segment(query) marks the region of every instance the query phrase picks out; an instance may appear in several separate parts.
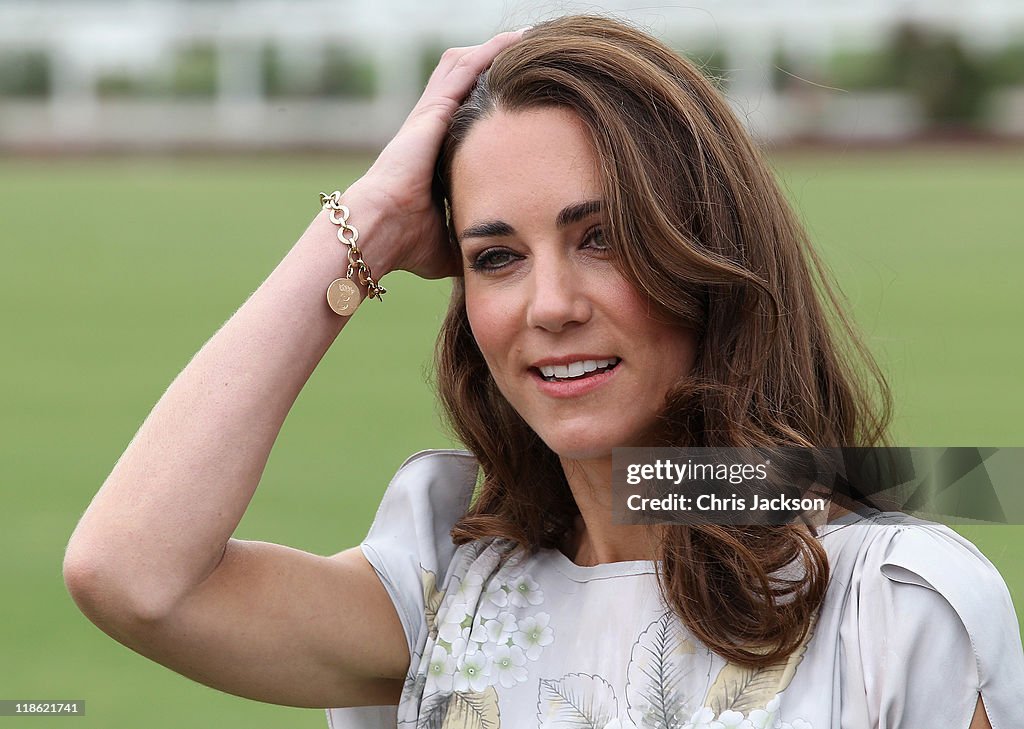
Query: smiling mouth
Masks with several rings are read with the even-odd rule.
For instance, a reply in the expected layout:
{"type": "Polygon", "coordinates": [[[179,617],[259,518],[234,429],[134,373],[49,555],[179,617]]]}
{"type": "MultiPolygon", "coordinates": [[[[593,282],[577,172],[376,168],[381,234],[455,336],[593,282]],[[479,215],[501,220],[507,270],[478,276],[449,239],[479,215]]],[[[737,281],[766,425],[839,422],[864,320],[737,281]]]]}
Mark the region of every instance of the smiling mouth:
{"type": "Polygon", "coordinates": [[[547,382],[564,382],[585,379],[591,376],[611,371],[622,361],[618,358],[614,357],[610,359],[594,360],[585,360],[564,365],[551,365],[534,368],[539,372],[542,379],[547,382]]]}

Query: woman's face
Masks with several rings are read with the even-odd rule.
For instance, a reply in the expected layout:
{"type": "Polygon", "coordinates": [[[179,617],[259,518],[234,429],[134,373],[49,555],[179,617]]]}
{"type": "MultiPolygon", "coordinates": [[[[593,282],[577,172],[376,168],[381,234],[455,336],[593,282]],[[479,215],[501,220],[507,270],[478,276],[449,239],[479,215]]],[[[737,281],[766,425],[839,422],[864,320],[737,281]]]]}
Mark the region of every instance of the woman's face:
{"type": "Polygon", "coordinates": [[[595,152],[582,122],[569,110],[545,108],[518,112],[499,111],[475,123],[456,154],[452,167],[452,208],[463,259],[467,313],[475,339],[502,394],[551,449],[563,458],[580,459],[609,456],[613,447],[651,445],[649,438],[670,387],[691,369],[695,353],[694,333],[653,317],[653,307],[615,268],[603,240],[602,196],[595,152]]]}

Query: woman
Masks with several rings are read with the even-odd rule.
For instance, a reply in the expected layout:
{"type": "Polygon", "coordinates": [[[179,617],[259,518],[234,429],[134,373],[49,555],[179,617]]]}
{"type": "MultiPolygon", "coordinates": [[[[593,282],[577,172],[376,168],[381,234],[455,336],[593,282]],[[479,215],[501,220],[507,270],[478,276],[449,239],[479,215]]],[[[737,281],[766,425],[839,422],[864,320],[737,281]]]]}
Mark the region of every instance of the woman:
{"type": "Polygon", "coordinates": [[[715,90],[688,64],[642,33],[607,19],[573,16],[445,54],[411,116],[363,178],[333,198],[269,278],[183,371],[154,409],[81,520],[66,553],[65,580],[84,613],[120,642],[198,681],[242,696],[288,705],[329,707],[331,725],[404,726],[1003,727],[1024,716],[1016,700],[1024,684],[1019,632],[1002,578],[973,546],[942,526],[893,522],[894,516],[845,514],[821,528],[619,527],[611,521],[611,448],[634,445],[875,445],[886,427],[836,341],[814,284],[821,271],[773,178],[715,90]],[[290,406],[361,295],[380,295],[380,276],[393,269],[458,278],[438,348],[439,389],[457,431],[472,453],[432,451],[412,457],[393,479],[363,545],[326,559],[277,545],[231,540],[290,406]],[[787,584],[779,570],[796,565],[800,578],[787,584]],[[483,477],[479,497],[470,504],[479,466],[483,477]]]}

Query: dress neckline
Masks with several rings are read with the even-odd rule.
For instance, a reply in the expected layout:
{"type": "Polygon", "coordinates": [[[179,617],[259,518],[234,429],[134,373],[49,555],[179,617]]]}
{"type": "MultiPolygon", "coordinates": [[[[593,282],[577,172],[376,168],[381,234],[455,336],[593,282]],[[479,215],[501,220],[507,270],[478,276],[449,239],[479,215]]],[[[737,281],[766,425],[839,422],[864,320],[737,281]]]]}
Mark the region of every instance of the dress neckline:
{"type": "Polygon", "coordinates": [[[550,548],[540,549],[540,554],[544,555],[554,568],[567,577],[578,582],[585,582],[598,579],[644,574],[654,574],[656,570],[656,562],[648,560],[641,560],[610,562],[589,566],[578,565],[558,549],[550,548]]]}
{"type": "MultiPolygon", "coordinates": [[[[559,549],[553,548],[544,548],[540,551],[557,571],[577,582],[587,582],[593,580],[644,574],[656,574],[660,561],[642,560],[619,561],[587,566],[577,564],[559,549]]],[[[838,528],[868,520],[880,513],[875,509],[863,509],[858,512],[850,512],[826,524],[819,528],[819,536],[823,536],[838,528]]]]}

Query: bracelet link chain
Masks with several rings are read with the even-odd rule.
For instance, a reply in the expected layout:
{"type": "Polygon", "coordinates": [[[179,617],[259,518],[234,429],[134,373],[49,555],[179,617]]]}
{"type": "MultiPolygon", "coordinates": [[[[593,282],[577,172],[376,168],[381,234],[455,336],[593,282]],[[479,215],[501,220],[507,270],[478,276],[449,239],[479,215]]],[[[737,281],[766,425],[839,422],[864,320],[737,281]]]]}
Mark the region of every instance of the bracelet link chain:
{"type": "Polygon", "coordinates": [[[341,201],[341,192],[336,190],[329,194],[320,191],[320,201],[323,210],[328,211],[331,222],[338,226],[337,236],[340,242],[347,247],[348,264],[345,278],[336,280],[327,288],[328,303],[335,312],[343,316],[350,316],[358,304],[358,291],[353,291],[352,277],[354,273],[359,283],[367,288],[367,297],[381,301],[386,289],[374,280],[369,267],[362,258],[362,253],[357,244],[359,235],[358,230],[348,222],[350,211],[341,201]]]}

